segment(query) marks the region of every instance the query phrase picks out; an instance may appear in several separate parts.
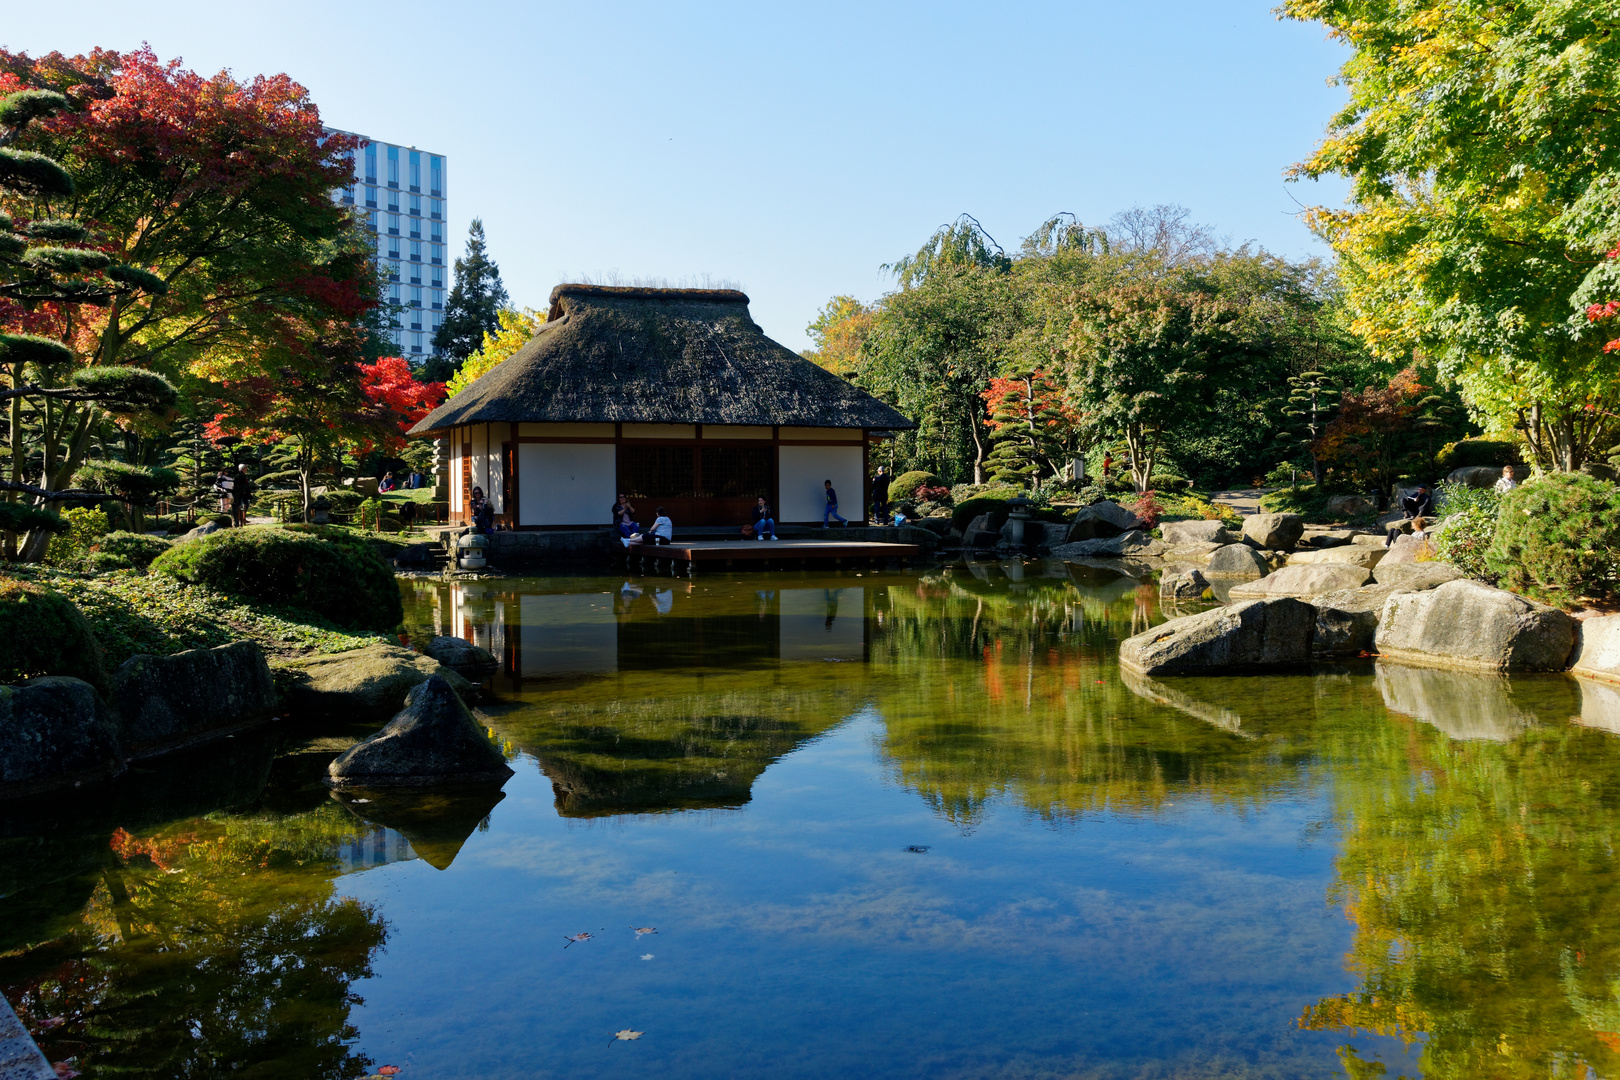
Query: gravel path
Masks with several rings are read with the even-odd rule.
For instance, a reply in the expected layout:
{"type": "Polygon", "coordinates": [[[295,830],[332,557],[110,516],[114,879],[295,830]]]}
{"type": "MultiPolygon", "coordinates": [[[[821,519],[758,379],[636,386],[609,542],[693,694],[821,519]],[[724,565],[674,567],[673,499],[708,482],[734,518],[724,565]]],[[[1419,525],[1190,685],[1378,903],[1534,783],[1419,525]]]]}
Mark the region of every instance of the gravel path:
{"type": "Polygon", "coordinates": [[[1231,507],[1240,514],[1246,516],[1260,512],[1259,499],[1265,494],[1278,489],[1274,488],[1250,488],[1215,492],[1211,497],[1214,503],[1231,507]]]}

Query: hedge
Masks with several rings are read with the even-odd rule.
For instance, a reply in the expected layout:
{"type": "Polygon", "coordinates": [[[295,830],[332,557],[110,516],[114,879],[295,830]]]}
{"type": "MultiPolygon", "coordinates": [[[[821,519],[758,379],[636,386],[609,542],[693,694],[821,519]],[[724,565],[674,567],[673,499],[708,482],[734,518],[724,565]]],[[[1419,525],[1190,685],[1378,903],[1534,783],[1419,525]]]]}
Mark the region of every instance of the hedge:
{"type": "Polygon", "coordinates": [[[1536,598],[1568,606],[1583,596],[1601,597],[1620,594],[1620,486],[1579,473],[1557,473],[1531,480],[1503,496],[1494,534],[1484,558],[1487,566],[1506,587],[1536,598]]]}
{"type": "Polygon", "coordinates": [[[295,530],[260,526],[219,532],[174,546],[151,564],[152,571],[228,593],[267,602],[289,604],[320,615],[346,629],[390,630],[403,622],[403,604],[390,567],[368,543],[337,530],[295,530]]]}
{"type": "Polygon", "coordinates": [[[105,694],[108,689],[102,649],[83,613],[68,599],[35,583],[0,577],[0,639],[7,643],[0,651],[0,683],[12,683],[39,676],[72,676],[86,681],[105,694]]]}
{"type": "Polygon", "coordinates": [[[899,503],[914,499],[918,489],[924,486],[936,487],[944,485],[936,475],[923,471],[909,471],[900,475],[891,482],[888,492],[889,503],[899,503]]]}

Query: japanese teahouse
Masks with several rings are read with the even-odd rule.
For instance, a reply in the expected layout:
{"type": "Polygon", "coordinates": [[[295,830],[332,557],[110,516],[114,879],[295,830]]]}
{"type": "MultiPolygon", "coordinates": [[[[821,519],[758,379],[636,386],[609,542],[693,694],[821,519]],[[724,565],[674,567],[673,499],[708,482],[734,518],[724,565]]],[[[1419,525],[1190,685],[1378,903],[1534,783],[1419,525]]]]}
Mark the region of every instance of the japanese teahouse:
{"type": "Polygon", "coordinates": [[[824,479],[833,481],[845,517],[864,520],[868,448],[874,440],[916,425],[884,403],[769,338],[751,318],[742,291],[563,285],[553,289],[545,327],[518,351],[422,419],[409,434],[447,439],[450,451],[450,506],[452,517],[468,521],[472,487],[480,487],[505,527],[523,529],[583,528],[609,524],[616,495],[623,492],[647,522],[661,504],[678,525],[736,526],[749,521],[755,498],[765,495],[784,523],[821,522],[824,479]]]}

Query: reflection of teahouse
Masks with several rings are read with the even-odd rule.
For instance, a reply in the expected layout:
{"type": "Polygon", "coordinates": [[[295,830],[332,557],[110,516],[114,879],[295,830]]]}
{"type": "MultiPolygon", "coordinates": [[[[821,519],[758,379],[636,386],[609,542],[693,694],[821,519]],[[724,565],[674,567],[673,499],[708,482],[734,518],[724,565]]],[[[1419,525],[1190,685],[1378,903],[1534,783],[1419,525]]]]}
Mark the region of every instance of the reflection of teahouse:
{"type": "Polygon", "coordinates": [[[764,495],[785,522],[814,523],[823,517],[822,480],[829,478],[864,506],[868,442],[887,433],[916,426],[892,408],[765,336],[749,315],[747,295],[735,291],[560,285],[552,291],[546,326],[515,354],[418,422],[410,434],[448,438],[451,447],[451,514],[466,522],[471,488],[483,487],[498,521],[515,528],[578,528],[605,525],[613,492],[661,503],[684,525],[740,525],[749,521],[756,498],[764,495]]]}

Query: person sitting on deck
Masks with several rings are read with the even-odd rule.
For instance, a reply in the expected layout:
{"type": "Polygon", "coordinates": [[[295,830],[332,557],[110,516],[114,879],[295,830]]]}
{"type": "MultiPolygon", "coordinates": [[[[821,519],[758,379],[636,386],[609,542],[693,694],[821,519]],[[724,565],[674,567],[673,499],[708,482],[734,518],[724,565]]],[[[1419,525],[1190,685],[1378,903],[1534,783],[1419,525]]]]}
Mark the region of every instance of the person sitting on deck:
{"type": "Polygon", "coordinates": [[[493,509],[480,486],[475,486],[472,491],[471,502],[471,524],[475,532],[486,536],[493,535],[493,509]]]}
{"type": "Polygon", "coordinates": [[[753,522],[752,526],[756,540],[763,540],[768,537],[773,540],[777,539],[774,529],[775,524],[771,509],[763,496],[757,499],[753,514],[753,522]]]}
{"type": "Polygon", "coordinates": [[[613,518],[621,540],[633,540],[639,542],[642,527],[633,519],[634,512],[625,495],[621,493],[612,509],[613,518]]]}
{"type": "Polygon", "coordinates": [[[849,521],[838,513],[838,497],[830,479],[824,481],[825,503],[823,528],[830,527],[830,521],[835,518],[847,528],[849,521]]]}
{"type": "Polygon", "coordinates": [[[646,536],[646,541],[656,545],[666,545],[671,543],[673,526],[671,520],[667,515],[665,507],[659,506],[657,510],[657,516],[651,530],[646,536]]]}

